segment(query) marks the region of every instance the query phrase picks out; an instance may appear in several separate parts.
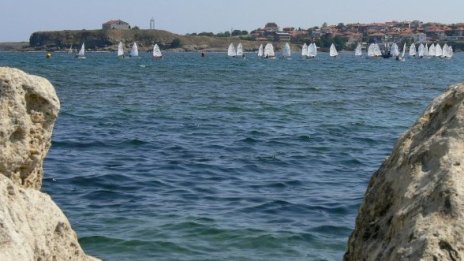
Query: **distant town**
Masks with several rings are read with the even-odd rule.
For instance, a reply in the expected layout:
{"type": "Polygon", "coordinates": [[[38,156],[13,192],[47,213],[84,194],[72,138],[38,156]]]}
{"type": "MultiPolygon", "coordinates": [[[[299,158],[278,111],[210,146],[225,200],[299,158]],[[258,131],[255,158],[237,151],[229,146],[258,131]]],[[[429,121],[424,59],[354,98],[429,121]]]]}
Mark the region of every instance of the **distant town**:
{"type": "Polygon", "coordinates": [[[272,22],[267,23],[263,28],[259,28],[249,32],[241,30],[236,30],[216,34],[205,32],[188,34],[191,35],[203,35],[221,37],[238,36],[244,39],[258,41],[287,41],[297,44],[302,44],[305,42],[315,42],[322,47],[328,47],[333,41],[342,48],[352,48],[359,42],[369,43],[374,42],[380,43],[387,42],[413,42],[417,43],[434,42],[464,42],[464,23],[451,24],[431,23],[426,23],[415,20],[401,22],[395,21],[380,23],[370,23],[364,24],[358,23],[330,25],[324,22],[321,26],[317,26],[306,29],[291,27],[279,27],[276,23],[272,22]]]}

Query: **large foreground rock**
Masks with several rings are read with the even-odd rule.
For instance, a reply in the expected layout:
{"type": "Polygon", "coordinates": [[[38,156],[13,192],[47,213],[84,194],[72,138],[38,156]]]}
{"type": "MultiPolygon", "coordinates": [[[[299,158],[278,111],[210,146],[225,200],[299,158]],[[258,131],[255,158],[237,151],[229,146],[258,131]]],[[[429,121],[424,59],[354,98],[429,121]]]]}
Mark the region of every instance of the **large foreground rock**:
{"type": "Polygon", "coordinates": [[[40,77],[28,75],[20,70],[0,67],[0,260],[4,261],[93,260],[97,259],[86,256],[79,244],[76,236],[63,212],[59,209],[49,196],[39,191],[42,183],[43,171],[43,161],[50,146],[52,129],[60,107],[59,101],[54,89],[48,80],[40,77]]]}
{"type": "Polygon", "coordinates": [[[15,183],[24,187],[40,188],[42,183],[43,171],[42,164],[46,154],[50,146],[53,125],[60,108],[60,103],[53,87],[48,80],[41,77],[29,75],[19,70],[10,68],[0,68],[0,173],[8,177],[15,183]]]}
{"type": "Polygon", "coordinates": [[[356,227],[349,239],[345,260],[464,260],[464,85],[453,86],[442,95],[436,98],[412,127],[399,139],[392,153],[373,176],[370,182],[356,221],[356,227]]]}

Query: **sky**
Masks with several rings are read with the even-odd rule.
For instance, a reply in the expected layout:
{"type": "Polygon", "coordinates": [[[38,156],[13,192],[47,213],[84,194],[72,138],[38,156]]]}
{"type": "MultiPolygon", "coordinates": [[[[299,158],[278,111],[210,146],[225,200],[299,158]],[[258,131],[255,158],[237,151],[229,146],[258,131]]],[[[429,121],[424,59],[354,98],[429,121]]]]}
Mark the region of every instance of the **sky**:
{"type": "Polygon", "coordinates": [[[363,23],[393,21],[420,20],[426,22],[434,22],[451,23],[464,22],[464,16],[461,12],[464,8],[464,0],[357,0],[345,1],[335,0],[331,1],[295,0],[116,0],[69,0],[65,1],[41,0],[0,0],[0,42],[23,41],[28,41],[31,34],[36,31],[61,30],[100,29],[102,23],[112,19],[120,19],[127,22],[132,26],[137,26],[143,29],[148,28],[150,19],[154,17],[156,29],[161,29],[180,34],[206,32],[217,33],[236,29],[249,31],[261,27],[267,22],[275,22],[282,27],[295,27],[307,28],[322,25],[325,21],[329,24],[348,23],[363,23]]]}

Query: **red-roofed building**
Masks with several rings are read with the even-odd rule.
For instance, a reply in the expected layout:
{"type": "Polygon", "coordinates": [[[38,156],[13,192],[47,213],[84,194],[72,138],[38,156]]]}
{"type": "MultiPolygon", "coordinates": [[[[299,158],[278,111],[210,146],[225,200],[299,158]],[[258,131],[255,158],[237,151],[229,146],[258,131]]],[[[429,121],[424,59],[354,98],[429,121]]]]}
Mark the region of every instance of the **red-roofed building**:
{"type": "Polygon", "coordinates": [[[120,29],[125,30],[130,29],[130,25],[128,23],[121,20],[111,20],[102,24],[102,29],[105,30],[116,29],[120,29]]]}

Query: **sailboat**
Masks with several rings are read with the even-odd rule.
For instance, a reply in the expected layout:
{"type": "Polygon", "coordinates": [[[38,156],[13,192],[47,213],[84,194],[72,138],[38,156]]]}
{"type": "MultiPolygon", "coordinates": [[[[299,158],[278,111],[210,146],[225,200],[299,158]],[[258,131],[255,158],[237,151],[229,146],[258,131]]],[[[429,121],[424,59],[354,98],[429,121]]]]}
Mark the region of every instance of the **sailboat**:
{"type": "Polygon", "coordinates": [[[243,56],[244,54],[243,47],[241,43],[239,43],[237,47],[237,56],[243,56]]]}
{"type": "Polygon", "coordinates": [[[153,59],[160,59],[162,58],[162,54],[160,49],[158,45],[156,43],[153,48],[152,55],[153,59]]]}
{"type": "Polygon", "coordinates": [[[338,53],[334,44],[332,43],[330,47],[330,51],[329,55],[332,57],[337,57],[338,55],[338,53]]]}
{"type": "Polygon", "coordinates": [[[81,59],[86,59],[85,54],[85,45],[83,42],[81,48],[76,56],[76,58],[81,59]]]}
{"type": "Polygon", "coordinates": [[[264,49],[263,44],[260,44],[258,51],[258,57],[263,57],[264,53],[264,49]]]}
{"type": "Polygon", "coordinates": [[[291,56],[291,49],[289,43],[285,43],[282,53],[283,57],[289,59],[291,56]]]}
{"type": "Polygon", "coordinates": [[[413,42],[410,46],[409,52],[409,56],[415,56],[417,52],[416,49],[415,45],[413,42]]]}
{"type": "Polygon", "coordinates": [[[68,54],[72,54],[73,52],[72,44],[68,50],[68,54]]]}
{"type": "Polygon", "coordinates": [[[270,58],[274,59],[275,57],[274,48],[272,44],[273,43],[267,43],[264,49],[264,57],[266,58],[270,58]]]}
{"type": "Polygon", "coordinates": [[[369,45],[368,50],[368,57],[378,57],[382,56],[382,55],[379,45],[377,43],[373,43],[369,45]]]}
{"type": "Polygon", "coordinates": [[[400,57],[399,58],[400,61],[405,61],[405,57],[404,59],[405,55],[407,46],[406,43],[404,43],[402,52],[400,57]]]}
{"type": "Polygon", "coordinates": [[[119,42],[118,47],[117,54],[118,58],[123,58],[124,56],[124,52],[123,43],[121,42],[119,42]]]}
{"type": "Polygon", "coordinates": [[[443,51],[439,43],[437,43],[435,47],[435,56],[438,57],[442,57],[443,55],[443,51]]]}
{"type": "Polygon", "coordinates": [[[434,57],[436,53],[435,50],[436,52],[435,46],[436,45],[432,44],[431,45],[429,48],[429,56],[434,57]]]}
{"type": "Polygon", "coordinates": [[[425,48],[423,44],[421,43],[418,48],[418,57],[421,58],[424,56],[424,52],[425,48]]]}
{"type": "Polygon", "coordinates": [[[237,47],[236,55],[239,57],[244,56],[243,47],[241,43],[239,43],[237,47]]]}
{"type": "Polygon", "coordinates": [[[393,43],[390,47],[390,52],[391,56],[398,58],[398,57],[400,54],[398,45],[395,43],[393,43]]]}
{"type": "Polygon", "coordinates": [[[375,57],[379,57],[382,56],[382,53],[378,44],[376,42],[374,45],[374,55],[375,57]]]}
{"type": "Polygon", "coordinates": [[[424,49],[424,55],[425,57],[429,56],[429,48],[427,43],[426,42],[424,49]]]}
{"type": "Polygon", "coordinates": [[[233,43],[231,43],[228,48],[228,53],[226,54],[230,57],[235,57],[237,55],[235,47],[233,43]]]}
{"type": "Polygon", "coordinates": [[[362,56],[362,47],[360,43],[358,43],[356,48],[355,51],[355,56],[362,56]]]}
{"type": "Polygon", "coordinates": [[[134,42],[129,55],[131,57],[138,57],[139,53],[138,55],[138,48],[136,42],[134,42]]]}
{"type": "Polygon", "coordinates": [[[315,43],[311,43],[308,47],[308,58],[315,58],[317,55],[317,47],[315,43]]]}
{"type": "Polygon", "coordinates": [[[306,43],[304,43],[304,46],[303,44],[301,54],[303,58],[307,57],[308,55],[308,47],[306,43]]]}
{"type": "Polygon", "coordinates": [[[443,47],[443,57],[446,58],[452,58],[453,54],[453,50],[451,46],[448,46],[445,42],[445,45],[443,47]]]}
{"type": "Polygon", "coordinates": [[[367,55],[369,57],[375,57],[375,50],[374,52],[375,47],[374,43],[372,43],[368,46],[367,55]]]}

